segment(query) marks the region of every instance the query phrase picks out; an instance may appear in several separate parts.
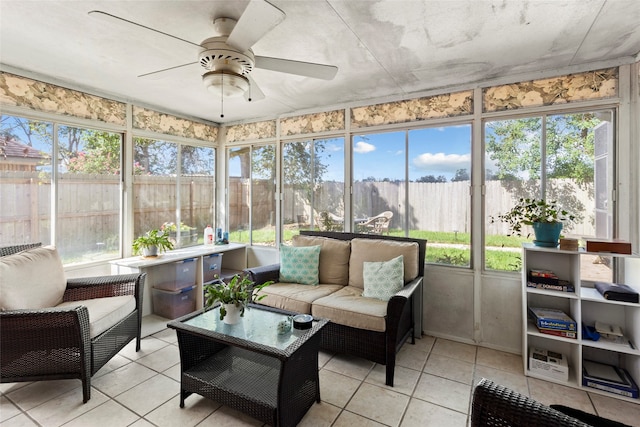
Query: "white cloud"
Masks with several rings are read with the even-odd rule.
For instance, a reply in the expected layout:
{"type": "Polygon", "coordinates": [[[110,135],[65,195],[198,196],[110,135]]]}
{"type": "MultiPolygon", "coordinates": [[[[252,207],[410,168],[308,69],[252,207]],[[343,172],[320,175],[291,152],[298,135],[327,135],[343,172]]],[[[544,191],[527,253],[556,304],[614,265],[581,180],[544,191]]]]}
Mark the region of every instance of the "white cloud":
{"type": "Polygon", "coordinates": [[[331,143],[326,146],[326,151],[333,152],[343,151],[343,147],[336,144],[331,144],[331,143]]]}
{"type": "Polygon", "coordinates": [[[466,154],[462,155],[456,154],[434,153],[423,153],[412,160],[413,165],[420,170],[434,172],[451,172],[453,173],[459,169],[469,169],[471,164],[471,154],[466,154]]]}
{"type": "Polygon", "coordinates": [[[375,151],[376,147],[374,145],[367,143],[363,141],[360,141],[355,144],[354,148],[354,152],[362,154],[367,153],[374,151],[375,151]]]}

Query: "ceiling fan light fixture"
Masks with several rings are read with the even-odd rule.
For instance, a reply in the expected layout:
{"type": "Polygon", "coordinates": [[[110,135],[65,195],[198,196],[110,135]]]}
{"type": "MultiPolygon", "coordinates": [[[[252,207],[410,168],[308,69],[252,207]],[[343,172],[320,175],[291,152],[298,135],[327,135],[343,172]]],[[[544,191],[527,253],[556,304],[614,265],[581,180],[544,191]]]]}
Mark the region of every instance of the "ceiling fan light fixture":
{"type": "Polygon", "coordinates": [[[248,78],[239,74],[222,70],[206,72],[202,77],[203,83],[208,90],[213,93],[225,97],[237,97],[242,95],[249,89],[250,85],[248,78]]]}

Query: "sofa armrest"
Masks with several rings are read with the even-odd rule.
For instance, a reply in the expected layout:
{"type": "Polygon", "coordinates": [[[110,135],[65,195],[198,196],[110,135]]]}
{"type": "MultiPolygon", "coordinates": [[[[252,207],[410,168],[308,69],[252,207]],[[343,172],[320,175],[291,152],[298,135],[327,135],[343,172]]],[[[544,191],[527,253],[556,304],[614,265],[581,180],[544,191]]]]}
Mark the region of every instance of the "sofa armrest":
{"type": "Polygon", "coordinates": [[[107,297],[127,295],[133,295],[136,299],[137,308],[141,309],[142,296],[146,277],[146,273],[139,273],[135,274],[129,274],[91,277],[68,279],[63,301],[75,301],[107,297]]]}
{"type": "Polygon", "coordinates": [[[250,280],[254,282],[255,285],[260,285],[266,282],[270,281],[279,282],[279,276],[280,264],[272,264],[263,266],[249,268],[244,270],[245,273],[248,274],[250,280]]]}

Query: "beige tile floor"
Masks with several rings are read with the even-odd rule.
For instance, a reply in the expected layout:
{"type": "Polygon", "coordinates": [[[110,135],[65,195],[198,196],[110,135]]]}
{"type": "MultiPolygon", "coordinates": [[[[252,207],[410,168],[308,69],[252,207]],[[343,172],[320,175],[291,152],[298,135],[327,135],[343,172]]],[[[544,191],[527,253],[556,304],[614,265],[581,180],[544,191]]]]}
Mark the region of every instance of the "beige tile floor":
{"type": "MultiPolygon", "coordinates": [[[[313,406],[299,425],[312,427],[409,426],[468,426],[473,386],[484,376],[546,404],[564,404],[635,426],[640,426],[640,405],[523,376],[521,356],[432,337],[425,337],[412,345],[405,345],[399,355],[393,388],[384,385],[384,367],[362,359],[321,353],[319,359],[322,402],[313,406]]],[[[3,427],[26,426],[98,426],[102,427],[131,426],[262,426],[260,422],[208,399],[193,395],[186,399],[184,410],[179,408],[179,354],[174,330],[165,329],[144,338],[141,352],[136,353],[132,342],[94,376],[92,383],[92,399],[83,405],[80,381],[72,380],[9,384],[0,384],[0,423],[3,427]]]]}

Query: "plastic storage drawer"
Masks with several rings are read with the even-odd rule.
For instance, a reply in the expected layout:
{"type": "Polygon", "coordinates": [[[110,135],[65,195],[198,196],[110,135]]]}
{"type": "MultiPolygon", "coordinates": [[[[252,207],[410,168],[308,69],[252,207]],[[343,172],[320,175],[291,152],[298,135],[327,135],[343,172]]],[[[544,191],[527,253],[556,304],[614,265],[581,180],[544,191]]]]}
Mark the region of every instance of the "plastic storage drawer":
{"type": "Polygon", "coordinates": [[[222,253],[216,253],[212,254],[203,256],[203,283],[208,283],[213,281],[219,278],[221,273],[222,253]]]}
{"type": "Polygon", "coordinates": [[[196,269],[197,265],[196,258],[188,258],[183,260],[164,264],[158,266],[156,280],[153,285],[156,289],[160,289],[170,291],[176,291],[196,284],[196,269]]]}
{"type": "Polygon", "coordinates": [[[184,288],[176,291],[169,291],[153,288],[152,287],[153,299],[153,313],[168,319],[174,319],[183,316],[196,310],[195,290],[196,286],[195,285],[188,288],[184,288]]]}

